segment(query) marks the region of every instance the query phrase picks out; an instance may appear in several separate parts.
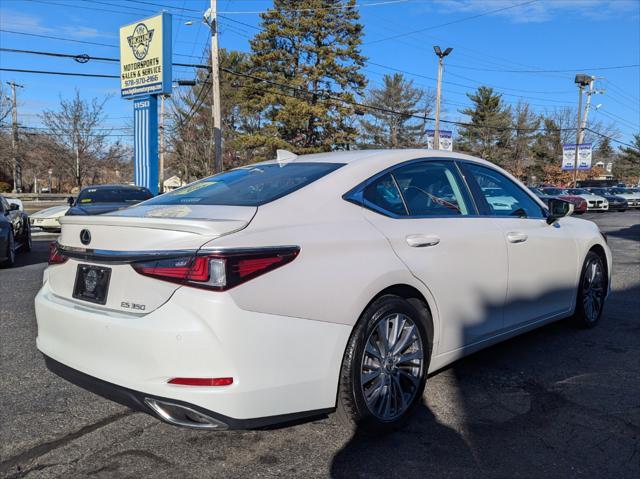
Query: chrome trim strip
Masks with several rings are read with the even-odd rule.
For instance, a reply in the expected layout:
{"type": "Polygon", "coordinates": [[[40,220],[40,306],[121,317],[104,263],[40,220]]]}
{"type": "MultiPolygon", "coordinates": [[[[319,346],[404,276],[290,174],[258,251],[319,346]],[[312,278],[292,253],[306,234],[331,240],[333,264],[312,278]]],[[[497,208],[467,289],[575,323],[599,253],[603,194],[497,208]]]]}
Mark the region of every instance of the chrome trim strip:
{"type": "Polygon", "coordinates": [[[268,253],[272,251],[292,250],[299,251],[301,247],[294,245],[271,246],[259,247],[239,247],[200,249],[178,250],[136,251],[120,251],[83,248],[60,245],[58,242],[57,247],[58,252],[63,255],[72,258],[81,260],[115,264],[124,264],[141,261],[167,259],[185,256],[196,255],[204,255],[225,254],[227,255],[249,253],[268,253]]]}

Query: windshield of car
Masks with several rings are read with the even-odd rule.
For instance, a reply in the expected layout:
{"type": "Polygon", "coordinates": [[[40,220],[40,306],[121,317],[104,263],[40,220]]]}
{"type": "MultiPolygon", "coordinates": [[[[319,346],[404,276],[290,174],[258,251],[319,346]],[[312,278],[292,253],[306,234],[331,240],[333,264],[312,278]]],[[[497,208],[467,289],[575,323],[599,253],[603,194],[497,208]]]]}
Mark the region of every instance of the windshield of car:
{"type": "Polygon", "coordinates": [[[315,181],[342,166],[336,163],[305,163],[271,164],[261,164],[239,168],[197,181],[186,186],[157,197],[145,203],[145,205],[165,205],[188,204],[240,206],[257,206],[262,205],[287,195],[315,181]]]}
{"type": "Polygon", "coordinates": [[[559,195],[566,194],[566,190],[564,190],[557,188],[545,188],[541,191],[545,194],[550,195],[559,195]]]}
{"type": "Polygon", "coordinates": [[[531,192],[538,196],[546,196],[546,194],[539,189],[537,188],[532,188],[534,187],[530,188],[529,188],[531,192]]]}
{"type": "Polygon", "coordinates": [[[598,195],[604,195],[608,194],[608,191],[606,189],[600,188],[591,188],[590,191],[595,194],[598,195]]]}
{"type": "Polygon", "coordinates": [[[153,197],[149,190],[145,188],[137,188],[101,187],[99,188],[87,188],[81,191],[77,201],[78,204],[115,203],[137,203],[153,197]]]}
{"type": "Polygon", "coordinates": [[[572,189],[568,189],[569,193],[577,195],[587,195],[591,194],[590,192],[585,189],[578,188],[574,188],[572,189]]]}
{"type": "Polygon", "coordinates": [[[615,188],[611,190],[611,191],[616,194],[633,194],[634,192],[633,190],[624,188],[615,188]]]}

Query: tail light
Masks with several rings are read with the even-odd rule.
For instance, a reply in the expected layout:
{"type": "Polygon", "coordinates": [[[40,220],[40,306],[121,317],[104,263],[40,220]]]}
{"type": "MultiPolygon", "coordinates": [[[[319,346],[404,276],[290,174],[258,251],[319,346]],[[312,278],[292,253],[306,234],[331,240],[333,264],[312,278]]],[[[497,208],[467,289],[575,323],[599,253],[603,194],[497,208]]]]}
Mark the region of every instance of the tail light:
{"type": "Polygon", "coordinates": [[[58,250],[58,246],[57,241],[54,241],[49,244],[49,252],[48,265],[52,265],[65,263],[68,259],[68,257],[61,254],[58,250]]]}
{"type": "Polygon", "coordinates": [[[299,247],[278,247],[268,248],[233,250],[190,256],[131,263],[132,267],[139,273],[143,275],[200,288],[221,291],[225,291],[280,267],[294,260],[299,253],[299,247]]]}

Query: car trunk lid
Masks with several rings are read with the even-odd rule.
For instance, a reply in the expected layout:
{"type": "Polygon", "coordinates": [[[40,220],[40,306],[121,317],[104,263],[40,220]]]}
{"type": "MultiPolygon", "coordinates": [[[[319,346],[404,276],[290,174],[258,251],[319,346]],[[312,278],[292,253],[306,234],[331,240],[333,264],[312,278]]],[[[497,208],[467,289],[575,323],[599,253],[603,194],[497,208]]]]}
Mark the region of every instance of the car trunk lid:
{"type": "Polygon", "coordinates": [[[88,307],[132,313],[145,314],[164,304],[180,285],[140,275],[131,266],[130,262],[163,256],[192,256],[204,244],[221,236],[232,234],[246,227],[257,212],[257,207],[213,206],[180,206],[135,207],[108,215],[88,216],[66,216],[61,219],[62,231],[58,241],[60,249],[70,257],[65,263],[50,267],[47,273],[49,283],[54,294],[88,307]],[[79,270],[88,267],[97,268],[97,275],[109,274],[107,291],[103,303],[89,299],[78,294],[79,282],[86,282],[79,270]]]}

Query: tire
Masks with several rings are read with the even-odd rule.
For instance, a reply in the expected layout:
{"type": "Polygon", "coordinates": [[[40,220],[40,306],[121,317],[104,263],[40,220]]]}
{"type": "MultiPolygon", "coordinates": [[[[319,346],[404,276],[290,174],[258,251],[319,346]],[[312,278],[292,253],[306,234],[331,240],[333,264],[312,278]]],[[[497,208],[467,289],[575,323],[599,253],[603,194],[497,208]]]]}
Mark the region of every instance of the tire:
{"type": "Polygon", "coordinates": [[[1,263],[0,264],[1,267],[6,268],[13,267],[15,264],[15,241],[13,236],[13,232],[10,229],[8,237],[6,256],[8,258],[1,263]]]}
{"type": "Polygon", "coordinates": [[[336,414],[341,422],[349,428],[360,427],[380,432],[394,430],[403,425],[421,401],[426,381],[431,356],[432,332],[431,316],[425,308],[416,309],[409,301],[394,295],[385,295],[375,300],[362,314],[347,345],[342,364],[336,414]]]}
{"type": "Polygon", "coordinates": [[[27,221],[26,232],[26,236],[25,240],[22,245],[22,251],[25,252],[30,252],[32,249],[32,241],[31,228],[29,223],[27,221]]]}
{"type": "Polygon", "coordinates": [[[582,268],[577,295],[575,312],[571,320],[574,325],[581,328],[593,328],[599,321],[603,312],[607,286],[607,275],[605,267],[601,257],[592,251],[587,254],[582,268]]]}

